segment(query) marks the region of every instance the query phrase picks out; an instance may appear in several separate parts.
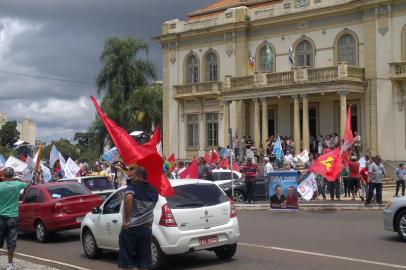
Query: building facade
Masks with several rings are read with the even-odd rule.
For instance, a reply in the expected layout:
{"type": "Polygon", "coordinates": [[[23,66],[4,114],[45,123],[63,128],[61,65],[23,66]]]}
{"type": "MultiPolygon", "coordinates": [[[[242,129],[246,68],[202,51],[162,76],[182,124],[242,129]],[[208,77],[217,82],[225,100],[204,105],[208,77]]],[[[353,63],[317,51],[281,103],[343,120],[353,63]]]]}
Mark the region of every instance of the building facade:
{"type": "Polygon", "coordinates": [[[213,146],[228,146],[228,130],[239,137],[251,135],[256,145],[263,143],[272,135],[293,136],[296,143],[296,152],[309,149],[311,136],[343,133],[348,105],[352,104],[352,129],[361,135],[364,153],[379,154],[386,160],[406,160],[406,110],[405,106],[406,86],[406,1],[386,0],[220,0],[205,8],[192,12],[186,21],[175,20],[164,22],[161,35],[155,39],[161,43],[163,58],[163,144],[165,156],[174,153],[181,159],[189,159],[202,154],[213,146]]]}
{"type": "Polygon", "coordinates": [[[20,137],[19,140],[25,141],[32,145],[35,145],[36,143],[36,126],[34,122],[28,119],[24,119],[22,122],[18,122],[17,125],[17,129],[20,133],[20,137]]]}

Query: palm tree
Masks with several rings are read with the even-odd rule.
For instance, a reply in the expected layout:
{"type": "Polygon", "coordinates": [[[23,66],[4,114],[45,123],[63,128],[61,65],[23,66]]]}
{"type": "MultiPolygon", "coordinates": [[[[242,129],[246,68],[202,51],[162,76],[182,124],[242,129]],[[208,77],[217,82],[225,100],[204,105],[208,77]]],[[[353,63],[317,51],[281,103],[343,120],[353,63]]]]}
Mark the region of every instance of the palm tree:
{"type": "Polygon", "coordinates": [[[96,81],[97,91],[99,95],[104,95],[102,102],[102,108],[106,111],[107,115],[124,128],[129,129],[129,117],[125,108],[130,96],[137,88],[147,86],[149,80],[156,78],[156,66],[150,61],[139,56],[143,53],[148,54],[148,44],[141,39],[130,37],[121,38],[117,37],[110,37],[105,42],[104,48],[100,58],[102,64],[102,68],[97,76],[96,81]]]}

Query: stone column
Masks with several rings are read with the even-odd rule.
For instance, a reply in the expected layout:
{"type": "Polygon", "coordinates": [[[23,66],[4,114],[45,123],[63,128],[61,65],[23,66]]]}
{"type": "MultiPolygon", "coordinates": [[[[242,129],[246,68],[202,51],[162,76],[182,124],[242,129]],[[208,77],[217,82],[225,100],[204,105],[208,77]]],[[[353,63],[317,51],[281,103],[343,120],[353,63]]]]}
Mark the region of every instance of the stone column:
{"type": "Polygon", "coordinates": [[[265,149],[266,141],[268,138],[268,106],[266,98],[263,98],[262,101],[262,143],[265,149]]]}
{"type": "Polygon", "coordinates": [[[346,97],[348,94],[349,93],[344,91],[339,93],[340,95],[340,138],[342,139],[343,137],[346,123],[347,113],[347,102],[346,97]]]}
{"type": "Polygon", "coordinates": [[[229,101],[224,101],[223,112],[223,123],[224,143],[224,147],[228,145],[229,143],[228,133],[230,126],[230,106],[231,102],[229,101]]]}
{"type": "Polygon", "coordinates": [[[301,146],[300,124],[300,116],[299,101],[299,97],[300,96],[297,95],[293,96],[294,102],[294,126],[294,134],[295,150],[295,154],[300,154],[301,146]]]}
{"type": "Polygon", "coordinates": [[[310,151],[309,124],[309,117],[308,102],[308,98],[307,94],[303,94],[302,97],[303,105],[302,103],[303,117],[303,124],[302,122],[303,130],[303,150],[307,150],[308,152],[310,151]]]}
{"type": "Polygon", "coordinates": [[[246,135],[245,132],[245,112],[244,108],[245,102],[244,100],[240,100],[236,102],[236,109],[237,113],[236,122],[236,134],[241,138],[246,135]]]}
{"type": "Polygon", "coordinates": [[[257,148],[258,148],[260,143],[261,143],[260,132],[260,114],[259,101],[258,99],[254,99],[254,142],[257,148]]]}

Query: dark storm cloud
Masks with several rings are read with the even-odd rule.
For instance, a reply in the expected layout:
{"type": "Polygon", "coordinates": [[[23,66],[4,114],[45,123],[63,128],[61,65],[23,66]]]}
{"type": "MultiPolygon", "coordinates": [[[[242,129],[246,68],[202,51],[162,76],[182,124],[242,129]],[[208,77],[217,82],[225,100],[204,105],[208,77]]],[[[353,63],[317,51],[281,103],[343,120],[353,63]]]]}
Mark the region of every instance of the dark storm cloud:
{"type": "Polygon", "coordinates": [[[159,79],[161,75],[161,59],[160,46],[149,38],[159,35],[163,22],[175,18],[184,19],[189,12],[213,2],[213,0],[61,0],[37,0],[33,1],[21,0],[1,0],[0,4],[0,81],[0,110],[8,114],[10,119],[32,118],[38,125],[38,138],[49,140],[58,138],[63,134],[68,138],[76,131],[85,129],[94,118],[94,113],[86,97],[96,94],[94,82],[97,73],[100,68],[99,58],[105,39],[110,36],[131,36],[144,38],[150,45],[149,57],[157,65],[159,79]],[[47,80],[41,80],[3,74],[1,71],[6,71],[91,82],[92,84],[73,84],[47,80]]]}

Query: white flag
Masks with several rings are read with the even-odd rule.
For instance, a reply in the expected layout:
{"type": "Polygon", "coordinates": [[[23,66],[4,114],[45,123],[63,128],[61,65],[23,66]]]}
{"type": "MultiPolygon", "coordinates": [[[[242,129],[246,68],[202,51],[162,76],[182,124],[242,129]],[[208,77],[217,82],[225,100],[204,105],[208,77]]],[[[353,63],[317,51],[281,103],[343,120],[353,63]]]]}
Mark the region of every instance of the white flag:
{"type": "Polygon", "coordinates": [[[298,155],[296,157],[302,161],[303,163],[307,163],[305,162],[309,161],[309,154],[307,150],[305,150],[298,155]]]}
{"type": "Polygon", "coordinates": [[[5,165],[5,167],[9,167],[13,168],[15,172],[17,172],[21,173],[27,168],[27,164],[24,162],[18,159],[13,156],[10,156],[6,162],[5,165]]]}
{"type": "Polygon", "coordinates": [[[49,182],[52,178],[52,174],[49,168],[41,164],[41,166],[40,164],[42,170],[44,181],[45,183],[49,182]]]}
{"type": "Polygon", "coordinates": [[[31,173],[33,171],[35,167],[35,163],[33,159],[29,156],[28,156],[26,160],[27,168],[31,173]]]}
{"type": "Polygon", "coordinates": [[[80,167],[69,157],[67,162],[66,163],[64,167],[64,172],[65,178],[70,178],[75,177],[77,173],[80,169],[80,167]]]}
{"type": "Polygon", "coordinates": [[[55,163],[59,158],[59,152],[54,144],[51,149],[50,154],[49,163],[51,168],[53,168],[53,167],[55,163]]]}
{"type": "Polygon", "coordinates": [[[59,152],[58,155],[60,163],[61,169],[62,170],[64,170],[66,162],[62,154],[59,152]]]}
{"type": "Polygon", "coordinates": [[[315,180],[315,176],[314,173],[311,173],[305,180],[298,185],[297,190],[306,201],[310,201],[313,197],[315,191],[317,191],[317,184],[315,180]]]}

